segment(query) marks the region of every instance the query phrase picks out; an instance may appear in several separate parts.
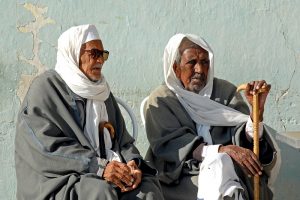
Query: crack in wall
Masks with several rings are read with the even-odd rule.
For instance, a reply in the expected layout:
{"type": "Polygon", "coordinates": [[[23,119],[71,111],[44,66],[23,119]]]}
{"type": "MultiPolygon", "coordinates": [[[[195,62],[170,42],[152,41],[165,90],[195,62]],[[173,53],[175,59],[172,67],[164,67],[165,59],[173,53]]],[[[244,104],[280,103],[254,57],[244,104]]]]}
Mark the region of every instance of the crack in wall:
{"type": "Polygon", "coordinates": [[[32,58],[26,58],[25,56],[21,55],[18,52],[17,57],[19,61],[22,61],[35,67],[36,71],[36,73],[32,75],[24,74],[21,75],[21,77],[17,91],[17,95],[19,98],[21,103],[24,98],[26,93],[33,78],[40,74],[46,70],[46,66],[40,61],[39,54],[40,47],[41,41],[39,38],[39,30],[48,24],[53,24],[56,22],[50,18],[43,16],[47,13],[48,9],[47,7],[40,7],[36,5],[34,5],[30,3],[26,3],[22,5],[26,10],[30,11],[33,16],[34,16],[34,20],[33,21],[21,26],[17,26],[17,28],[20,32],[25,33],[31,33],[33,38],[33,46],[32,50],[33,56],[32,58]]]}
{"type": "MultiPolygon", "coordinates": [[[[284,97],[288,95],[291,85],[293,79],[296,72],[296,67],[298,64],[297,58],[297,54],[295,50],[292,47],[289,41],[289,39],[286,32],[287,32],[286,28],[284,26],[281,18],[278,13],[276,13],[276,17],[277,17],[280,23],[280,28],[284,41],[286,48],[293,54],[294,62],[294,68],[293,70],[286,89],[281,89],[283,90],[278,89],[279,91],[279,95],[276,91],[276,94],[275,103],[278,115],[283,128],[284,128],[284,131],[286,131],[286,123],[288,123],[284,121],[282,114],[280,110],[280,102],[284,97]]],[[[278,74],[278,69],[277,72],[278,74]]]]}

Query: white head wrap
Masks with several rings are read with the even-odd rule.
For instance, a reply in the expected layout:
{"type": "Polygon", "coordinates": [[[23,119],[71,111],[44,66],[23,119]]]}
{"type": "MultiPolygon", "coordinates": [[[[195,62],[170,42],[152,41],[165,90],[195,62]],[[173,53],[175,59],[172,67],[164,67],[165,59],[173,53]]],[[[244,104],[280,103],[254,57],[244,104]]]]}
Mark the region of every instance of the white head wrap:
{"type": "MultiPolygon", "coordinates": [[[[109,97],[110,91],[109,87],[103,75],[101,73],[101,79],[96,82],[90,81],[79,68],[79,63],[80,51],[82,44],[94,40],[100,40],[98,32],[95,26],[87,24],[89,25],[83,25],[72,27],[66,31],[59,37],[58,41],[57,62],[55,68],[57,72],[75,94],[87,99],[86,112],[86,123],[84,128],[84,132],[94,148],[99,152],[99,133],[98,126],[100,121],[108,121],[108,115],[104,101],[109,97]]],[[[107,151],[111,148],[111,139],[107,135],[108,133],[106,129],[104,137],[107,151]]],[[[107,152],[108,158],[111,153],[111,152],[107,152]]]]}
{"type": "MultiPolygon", "coordinates": [[[[191,34],[175,34],[169,41],[165,48],[164,53],[163,59],[164,65],[164,76],[167,87],[175,93],[178,98],[180,102],[192,118],[197,124],[198,134],[203,131],[207,135],[210,126],[234,126],[239,123],[247,121],[248,116],[241,113],[229,107],[225,106],[210,99],[211,93],[212,93],[214,74],[214,64],[213,53],[211,49],[207,43],[201,38],[191,34]],[[193,92],[186,90],[183,86],[181,82],[177,77],[173,69],[173,65],[178,53],[179,53],[178,48],[181,42],[184,37],[203,48],[209,53],[210,65],[208,74],[208,78],[206,86],[197,94],[193,92]]],[[[209,136],[202,135],[204,138],[207,137],[206,142],[211,143],[209,136]]]]}

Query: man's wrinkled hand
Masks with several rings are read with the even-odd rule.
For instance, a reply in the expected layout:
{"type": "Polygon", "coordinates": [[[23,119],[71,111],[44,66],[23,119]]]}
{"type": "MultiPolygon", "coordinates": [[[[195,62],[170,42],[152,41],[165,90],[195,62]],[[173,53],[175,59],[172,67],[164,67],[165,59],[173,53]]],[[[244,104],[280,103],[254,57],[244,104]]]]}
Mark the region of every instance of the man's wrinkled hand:
{"type": "MultiPolygon", "coordinates": [[[[262,81],[253,81],[247,84],[247,86],[245,90],[245,96],[249,104],[252,106],[253,100],[253,95],[258,93],[257,92],[263,87],[265,87],[268,85],[265,80],[260,80],[262,81]]],[[[269,90],[265,91],[267,92],[260,93],[259,99],[260,121],[264,120],[263,119],[264,106],[266,101],[267,95],[268,97],[269,90]]],[[[253,120],[252,115],[252,111],[250,115],[253,120]]]]}
{"type": "Polygon", "coordinates": [[[251,176],[257,175],[261,175],[262,174],[261,170],[263,169],[261,164],[257,157],[251,150],[241,147],[234,145],[228,145],[226,146],[220,146],[219,151],[219,153],[226,153],[245,171],[251,176]]]}
{"type": "Polygon", "coordinates": [[[131,170],[131,174],[134,178],[134,182],[131,188],[130,189],[132,190],[138,187],[138,186],[141,182],[142,177],[142,173],[141,171],[136,164],[134,160],[132,160],[128,162],[127,165],[130,169],[131,170]]]}
{"type": "Polygon", "coordinates": [[[105,168],[103,173],[103,177],[105,180],[114,184],[120,188],[122,192],[130,191],[133,186],[135,182],[135,179],[133,175],[132,174],[132,170],[130,167],[123,163],[116,161],[110,161],[105,168]]]}

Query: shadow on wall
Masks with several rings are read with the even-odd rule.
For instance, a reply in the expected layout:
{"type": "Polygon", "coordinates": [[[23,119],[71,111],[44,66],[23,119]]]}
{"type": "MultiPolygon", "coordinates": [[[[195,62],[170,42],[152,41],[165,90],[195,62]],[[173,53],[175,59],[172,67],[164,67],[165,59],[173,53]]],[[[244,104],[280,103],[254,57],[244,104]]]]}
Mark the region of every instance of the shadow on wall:
{"type": "Polygon", "coordinates": [[[277,200],[285,199],[292,200],[298,200],[299,198],[300,193],[299,189],[300,177],[300,172],[299,168],[300,164],[300,151],[287,145],[287,144],[277,141],[281,150],[282,163],[278,178],[277,179],[275,183],[275,192],[274,199],[277,200]]]}

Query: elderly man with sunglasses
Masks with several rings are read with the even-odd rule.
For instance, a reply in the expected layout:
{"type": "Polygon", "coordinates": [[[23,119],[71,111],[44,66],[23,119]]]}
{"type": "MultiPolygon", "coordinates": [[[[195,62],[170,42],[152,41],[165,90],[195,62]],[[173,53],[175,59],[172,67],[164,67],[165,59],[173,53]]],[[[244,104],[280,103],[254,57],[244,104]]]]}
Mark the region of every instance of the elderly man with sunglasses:
{"type": "Polygon", "coordinates": [[[108,58],[109,52],[104,49],[96,28],[92,25],[81,25],[69,29],[62,34],[58,40],[57,62],[54,70],[47,71],[39,76],[33,81],[23,102],[18,117],[15,142],[15,155],[17,182],[17,199],[85,199],[89,200],[96,199],[163,199],[155,170],[147,165],[143,160],[138,150],[133,144],[134,140],[127,131],[119,108],[101,71],[104,63],[108,58]]]}
{"type": "MultiPolygon", "coordinates": [[[[166,200],[191,200],[200,199],[209,200],[232,199],[253,199],[253,175],[260,175],[260,199],[272,199],[272,193],[269,187],[273,182],[280,165],[280,157],[278,148],[267,127],[261,121],[260,126],[260,154],[259,159],[251,150],[253,146],[253,129],[248,107],[239,93],[236,92],[236,87],[227,81],[214,77],[213,53],[209,46],[202,38],[189,34],[176,34],[169,41],[165,49],[163,59],[165,84],[161,85],[151,93],[147,102],[145,112],[146,131],[150,146],[146,158],[158,169],[163,193],[166,200]]],[[[253,81],[248,84],[245,94],[250,105],[252,94],[265,85],[266,81],[253,81]]],[[[263,114],[264,103],[268,94],[267,92],[261,95],[260,107],[263,114]]],[[[262,114],[259,119],[263,120],[262,114]]]]}

